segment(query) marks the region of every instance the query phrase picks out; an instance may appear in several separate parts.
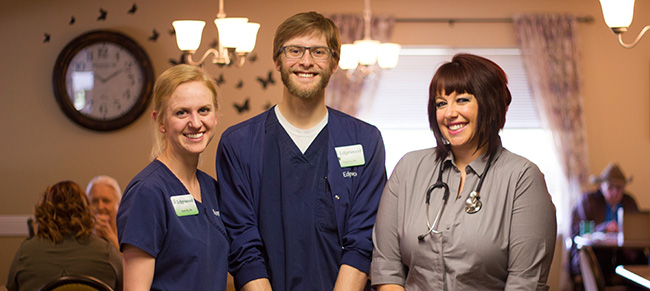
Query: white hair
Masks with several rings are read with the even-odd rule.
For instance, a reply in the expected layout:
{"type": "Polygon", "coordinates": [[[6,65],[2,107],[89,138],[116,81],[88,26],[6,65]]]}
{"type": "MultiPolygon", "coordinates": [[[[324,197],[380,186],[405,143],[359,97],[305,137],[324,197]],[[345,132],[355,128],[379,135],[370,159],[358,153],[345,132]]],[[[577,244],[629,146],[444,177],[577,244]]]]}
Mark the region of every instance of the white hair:
{"type": "Polygon", "coordinates": [[[121,200],[122,194],[120,187],[116,179],[113,178],[109,176],[104,175],[100,175],[93,178],[89,183],[86,189],[87,196],[88,194],[89,196],[93,186],[97,184],[102,184],[110,187],[114,189],[118,203],[121,200]]]}

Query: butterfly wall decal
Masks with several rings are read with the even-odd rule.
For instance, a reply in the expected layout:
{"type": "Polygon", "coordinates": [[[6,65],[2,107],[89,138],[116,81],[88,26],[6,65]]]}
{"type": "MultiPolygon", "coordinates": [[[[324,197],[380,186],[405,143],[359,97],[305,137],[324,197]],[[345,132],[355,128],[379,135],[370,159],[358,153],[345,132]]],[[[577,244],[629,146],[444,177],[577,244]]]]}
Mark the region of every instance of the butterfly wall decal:
{"type": "Polygon", "coordinates": [[[135,3],[134,3],[130,9],[128,10],[128,14],[135,14],[136,10],[137,12],[137,7],[135,3]]]}
{"type": "Polygon", "coordinates": [[[183,64],[187,62],[186,61],[185,57],[186,53],[184,52],[182,52],[179,59],[178,60],[174,59],[169,59],[169,63],[173,65],[183,64]]]}
{"type": "Polygon", "coordinates": [[[100,16],[98,16],[97,21],[105,21],[107,17],[107,11],[101,8],[99,9],[100,13],[100,16]]]}
{"type": "Polygon", "coordinates": [[[150,41],[156,42],[159,36],[159,33],[154,29],[153,28],[152,34],[149,38],[150,41]]]}
{"type": "Polygon", "coordinates": [[[259,81],[263,88],[263,89],[267,89],[267,86],[270,84],[275,84],[275,82],[273,78],[273,72],[271,69],[268,73],[268,76],[265,78],[261,77],[257,77],[257,81],[259,81]]]}
{"type": "Polygon", "coordinates": [[[239,114],[241,114],[245,112],[250,110],[249,101],[250,103],[250,98],[246,98],[246,99],[243,104],[241,104],[233,103],[233,105],[239,114]]]}
{"type": "Polygon", "coordinates": [[[221,85],[225,84],[226,80],[225,82],[224,75],[222,74],[220,74],[218,78],[214,78],[214,79],[218,86],[222,86],[221,85]]]}

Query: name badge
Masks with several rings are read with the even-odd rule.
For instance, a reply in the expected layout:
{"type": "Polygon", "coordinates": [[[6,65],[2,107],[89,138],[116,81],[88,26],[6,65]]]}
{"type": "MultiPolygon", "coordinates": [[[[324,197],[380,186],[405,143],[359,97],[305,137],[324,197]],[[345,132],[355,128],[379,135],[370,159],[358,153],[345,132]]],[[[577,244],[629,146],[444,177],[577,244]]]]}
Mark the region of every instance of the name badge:
{"type": "Polygon", "coordinates": [[[340,165],[343,168],[347,167],[360,166],[365,164],[365,160],[363,152],[362,144],[355,144],[357,145],[344,146],[335,148],[340,165]]]}
{"type": "Polygon", "coordinates": [[[171,196],[170,198],[175,211],[177,216],[181,217],[184,216],[196,215],[199,213],[193,197],[190,193],[185,195],[179,195],[171,196]]]}

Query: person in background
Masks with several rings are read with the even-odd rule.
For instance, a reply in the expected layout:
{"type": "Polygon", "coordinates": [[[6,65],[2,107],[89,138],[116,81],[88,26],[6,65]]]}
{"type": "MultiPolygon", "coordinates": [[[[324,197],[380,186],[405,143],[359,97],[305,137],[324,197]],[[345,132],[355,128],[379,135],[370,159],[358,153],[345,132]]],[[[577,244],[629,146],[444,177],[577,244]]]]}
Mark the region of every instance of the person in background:
{"type": "Polygon", "coordinates": [[[124,285],[126,290],[226,290],[227,274],[228,238],[220,216],[220,211],[216,195],[218,191],[216,180],[197,168],[200,156],[216,133],[218,101],[217,86],[213,77],[198,67],[187,65],[178,65],[168,69],[160,75],[154,85],[154,109],[152,115],[155,125],[156,143],[152,152],[154,160],[132,179],[126,188],[117,216],[118,236],[124,260],[124,285]]]}
{"type": "MultiPolygon", "coordinates": [[[[603,169],[600,175],[590,175],[590,182],[598,187],[595,191],[582,195],[572,211],[571,237],[581,235],[580,226],[581,222],[585,223],[594,222],[593,232],[608,233],[615,233],[619,232],[618,215],[619,208],[628,213],[634,213],[639,211],[636,201],[632,196],[625,192],[625,187],[633,179],[625,176],[618,164],[611,162],[603,169]]],[[[614,253],[614,249],[593,248],[608,285],[616,284],[620,282],[614,272],[616,264],[628,263],[633,264],[647,264],[647,259],[643,253],[638,250],[623,248],[614,253]],[[612,261],[613,257],[617,261],[615,265],[612,261]]],[[[570,266],[572,277],[580,274],[578,250],[574,244],[571,249],[571,259],[570,266]]]]}
{"type": "Polygon", "coordinates": [[[108,176],[103,175],[92,178],[86,189],[90,204],[96,219],[95,231],[97,235],[104,238],[110,242],[115,248],[119,250],[117,234],[117,228],[116,217],[122,194],[119,184],[114,178],[108,176]]]}
{"type": "Polygon", "coordinates": [[[11,265],[6,286],[8,291],[38,290],[52,280],[67,275],[83,275],[93,277],[109,285],[115,290],[122,290],[122,262],[119,252],[107,241],[99,237],[93,233],[95,222],[85,193],[79,185],[71,181],[62,181],[48,187],[35,207],[34,212],[37,231],[35,236],[25,240],[20,246],[11,265]]]}
{"type": "Polygon", "coordinates": [[[325,89],[331,76],[337,68],[341,44],[339,30],[331,20],[315,12],[295,14],[280,24],[275,33],[273,48],[273,60],[285,86],[281,102],[264,113],[229,128],[222,135],[217,152],[216,166],[220,189],[219,200],[223,208],[222,216],[231,240],[230,270],[238,290],[363,290],[367,285],[372,250],[371,233],[380,196],[386,180],[384,145],[379,130],[373,126],[326,106],[324,101],[325,89]]]}
{"type": "Polygon", "coordinates": [[[494,62],[479,56],[468,54],[458,54],[438,69],[430,83],[428,107],[429,123],[437,142],[437,147],[407,153],[396,166],[383,192],[374,229],[374,249],[371,270],[372,283],[379,291],[398,290],[549,290],[547,281],[555,247],[556,231],[555,209],[541,172],[534,163],[503,148],[499,134],[505,123],[507,109],[511,99],[505,72],[494,62]]]}

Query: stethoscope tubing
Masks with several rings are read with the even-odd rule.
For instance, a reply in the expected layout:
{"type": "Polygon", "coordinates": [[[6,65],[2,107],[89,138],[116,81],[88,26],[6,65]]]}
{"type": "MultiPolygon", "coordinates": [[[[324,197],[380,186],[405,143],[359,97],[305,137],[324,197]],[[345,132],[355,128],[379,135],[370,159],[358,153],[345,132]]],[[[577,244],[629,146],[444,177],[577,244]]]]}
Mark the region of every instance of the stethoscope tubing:
{"type": "MultiPolygon", "coordinates": [[[[431,233],[440,233],[440,231],[436,230],[440,219],[449,198],[449,188],[447,183],[442,181],[442,175],[444,167],[444,160],[441,160],[439,164],[439,174],[436,182],[427,189],[425,198],[426,210],[427,232],[418,236],[418,240],[422,240],[431,233]],[[444,193],[442,199],[443,203],[436,215],[433,224],[429,224],[429,210],[431,193],[437,188],[444,188],[444,193]]],[[[476,190],[472,191],[466,202],[466,213],[473,214],[479,211],[482,207],[482,203],[480,200],[480,190],[484,181],[484,179],[492,163],[495,154],[491,154],[489,158],[483,174],[480,178],[476,190]]]]}
{"type": "Polygon", "coordinates": [[[440,233],[436,229],[439,223],[440,218],[449,198],[449,188],[446,182],[442,182],[443,162],[441,159],[439,169],[439,173],[437,181],[427,189],[425,201],[426,207],[426,214],[427,228],[428,228],[427,232],[423,234],[418,236],[418,240],[423,240],[428,234],[433,233],[440,233]],[[443,203],[438,211],[434,220],[433,224],[430,224],[429,213],[430,200],[431,194],[436,188],[444,188],[444,193],[442,199],[443,203]]]}
{"type": "Polygon", "coordinates": [[[427,222],[428,232],[439,233],[436,229],[439,223],[440,218],[445,207],[446,206],[449,194],[448,186],[444,183],[435,183],[434,185],[430,186],[427,192],[426,210],[427,222]],[[438,211],[434,220],[433,224],[429,225],[429,215],[428,217],[430,203],[429,202],[430,194],[434,189],[441,187],[445,189],[445,192],[443,196],[443,203],[441,207],[438,211]]]}

